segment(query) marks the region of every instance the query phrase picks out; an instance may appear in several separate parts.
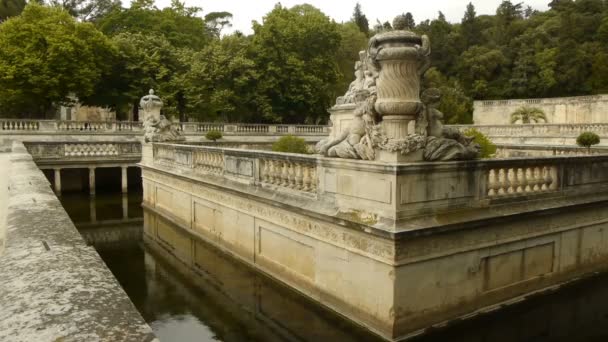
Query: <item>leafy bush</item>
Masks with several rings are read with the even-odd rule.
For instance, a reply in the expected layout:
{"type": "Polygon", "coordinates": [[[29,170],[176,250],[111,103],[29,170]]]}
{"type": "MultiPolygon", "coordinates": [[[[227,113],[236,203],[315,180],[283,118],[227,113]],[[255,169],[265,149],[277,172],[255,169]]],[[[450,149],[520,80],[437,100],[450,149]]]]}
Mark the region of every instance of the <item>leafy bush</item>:
{"type": "Polygon", "coordinates": [[[291,153],[308,154],[310,153],[308,147],[308,146],[303,138],[298,137],[291,135],[287,135],[282,137],[276,142],[272,146],[272,151],[279,152],[291,153]]]}
{"type": "Polygon", "coordinates": [[[592,145],[596,145],[600,143],[600,138],[596,133],[590,132],[583,132],[577,137],[576,141],[577,145],[590,149],[592,145]]]}
{"type": "Polygon", "coordinates": [[[223,136],[221,132],[216,130],[211,130],[206,133],[205,138],[214,142],[217,140],[222,138],[223,136]]]}
{"type": "Polygon", "coordinates": [[[470,128],[464,132],[464,135],[470,137],[474,137],[474,142],[480,145],[480,158],[491,158],[496,152],[497,148],[495,144],[485,135],[479,131],[474,128],[470,128]]]}

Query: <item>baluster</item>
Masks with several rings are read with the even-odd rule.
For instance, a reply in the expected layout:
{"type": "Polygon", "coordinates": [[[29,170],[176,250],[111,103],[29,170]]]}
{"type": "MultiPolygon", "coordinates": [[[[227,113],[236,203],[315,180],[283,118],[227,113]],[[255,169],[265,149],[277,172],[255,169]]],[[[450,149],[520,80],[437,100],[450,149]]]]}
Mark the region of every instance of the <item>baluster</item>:
{"type": "Polygon", "coordinates": [[[261,177],[260,177],[262,182],[264,183],[268,183],[268,171],[269,173],[268,166],[268,161],[264,159],[262,159],[261,162],[262,164],[261,177]]]}
{"type": "Polygon", "coordinates": [[[311,190],[311,179],[310,168],[307,166],[303,166],[303,191],[310,192],[311,190]]]}
{"type": "Polygon", "coordinates": [[[543,169],[544,181],[543,185],[543,189],[544,191],[548,191],[552,189],[553,178],[552,177],[550,168],[546,166],[544,166],[543,169]]]}
{"type": "Polygon", "coordinates": [[[488,191],[487,189],[487,196],[489,197],[493,197],[497,195],[496,176],[496,172],[494,169],[490,169],[488,173],[487,174],[487,179],[486,179],[488,191]]]}
{"type": "Polygon", "coordinates": [[[512,194],[517,192],[517,186],[518,182],[517,181],[516,172],[514,168],[508,168],[506,171],[506,177],[507,183],[508,183],[506,192],[509,194],[512,194]]]}
{"type": "Polygon", "coordinates": [[[543,179],[539,167],[533,167],[533,173],[532,171],[533,179],[533,184],[532,188],[533,192],[537,192],[541,191],[543,179]]]}
{"type": "Polygon", "coordinates": [[[296,180],[295,171],[296,165],[297,164],[289,162],[291,163],[288,163],[288,187],[292,189],[295,189],[296,187],[296,180]]]}
{"type": "Polygon", "coordinates": [[[296,163],[295,184],[295,188],[298,190],[302,190],[303,188],[303,173],[302,171],[303,165],[299,163],[297,165],[296,163]]]}
{"type": "Polygon", "coordinates": [[[525,173],[524,169],[520,168],[517,168],[516,171],[517,184],[516,189],[516,193],[524,193],[525,191],[525,173]]]}
{"type": "Polygon", "coordinates": [[[504,195],[506,194],[508,189],[507,186],[508,186],[507,179],[507,175],[504,168],[499,168],[498,175],[498,186],[499,184],[498,191],[498,195],[504,195]]]}
{"type": "Polygon", "coordinates": [[[315,166],[311,166],[310,169],[310,184],[311,182],[310,189],[311,189],[310,191],[314,193],[317,189],[317,183],[316,168],[315,166]]]}
{"type": "Polygon", "coordinates": [[[288,186],[288,169],[287,162],[283,161],[282,160],[281,165],[280,182],[278,185],[285,187],[288,186]]]}

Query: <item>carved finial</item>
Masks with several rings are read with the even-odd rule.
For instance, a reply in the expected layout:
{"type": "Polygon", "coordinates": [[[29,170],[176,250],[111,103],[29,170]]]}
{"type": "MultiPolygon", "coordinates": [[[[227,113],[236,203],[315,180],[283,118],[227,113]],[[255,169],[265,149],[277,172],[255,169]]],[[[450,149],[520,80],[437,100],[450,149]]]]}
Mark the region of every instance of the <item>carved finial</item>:
{"type": "Polygon", "coordinates": [[[154,95],[154,90],[152,89],[149,90],[149,95],[154,95]]]}
{"type": "Polygon", "coordinates": [[[406,17],[402,14],[395,17],[393,21],[393,29],[398,30],[409,30],[408,25],[406,17]]]}

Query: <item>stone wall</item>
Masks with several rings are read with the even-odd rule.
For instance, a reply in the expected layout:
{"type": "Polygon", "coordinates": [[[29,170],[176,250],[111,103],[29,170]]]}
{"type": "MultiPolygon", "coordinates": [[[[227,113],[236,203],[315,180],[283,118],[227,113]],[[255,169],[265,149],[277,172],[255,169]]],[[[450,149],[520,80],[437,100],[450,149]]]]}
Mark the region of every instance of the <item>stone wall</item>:
{"type": "Polygon", "coordinates": [[[475,125],[505,125],[510,124],[510,115],[516,110],[522,107],[534,107],[542,109],[545,113],[549,123],[553,124],[566,123],[570,124],[589,123],[608,123],[608,95],[595,95],[591,96],[570,97],[558,98],[530,99],[474,101],[474,111],[473,120],[475,125]]]}
{"type": "Polygon", "coordinates": [[[6,239],[7,221],[8,197],[8,180],[10,169],[10,162],[9,153],[4,152],[0,151],[0,257],[3,253],[6,239]]]}
{"type": "Polygon", "coordinates": [[[4,253],[0,258],[0,341],[138,341],[147,342],[158,341],[135,307],[96,251],[85,243],[59,201],[52,191],[50,185],[22,144],[15,142],[11,156],[11,166],[8,181],[10,185],[7,216],[8,226],[4,253]]]}
{"type": "Polygon", "coordinates": [[[162,218],[144,217],[144,232],[186,263],[197,263],[199,241],[211,243],[244,262],[389,340],[399,339],[436,324],[441,324],[466,315],[522,300],[526,296],[605,268],[608,250],[604,243],[604,231],[608,231],[608,156],[566,157],[388,165],[379,163],[267,152],[165,144],[143,147],[144,206],[162,218]],[[175,224],[179,229],[169,227],[162,220],[175,224]]]}

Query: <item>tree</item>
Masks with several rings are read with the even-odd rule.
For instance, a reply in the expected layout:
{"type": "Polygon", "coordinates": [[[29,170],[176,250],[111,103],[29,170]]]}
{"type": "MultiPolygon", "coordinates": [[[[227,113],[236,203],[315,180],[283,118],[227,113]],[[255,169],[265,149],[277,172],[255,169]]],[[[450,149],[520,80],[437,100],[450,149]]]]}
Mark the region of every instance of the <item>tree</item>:
{"type": "Polygon", "coordinates": [[[578,146],[585,147],[589,150],[587,151],[590,152],[591,146],[596,145],[600,143],[600,138],[596,133],[590,132],[583,132],[578,136],[576,140],[578,146]]]}
{"type": "Polygon", "coordinates": [[[511,113],[511,118],[510,120],[512,124],[519,122],[524,123],[522,124],[539,123],[542,119],[546,124],[548,121],[545,114],[541,109],[534,107],[522,107],[511,113]]]}
{"type": "Polygon", "coordinates": [[[367,17],[363,13],[361,9],[361,6],[358,2],[355,6],[352,18],[351,20],[357,25],[360,31],[367,35],[369,34],[369,23],[367,17]]]}
{"type": "Polygon", "coordinates": [[[406,25],[407,28],[411,30],[415,28],[416,26],[415,21],[411,12],[407,12],[405,15],[406,25]]]}
{"type": "Polygon", "coordinates": [[[424,88],[436,88],[440,90],[441,94],[441,99],[437,109],[444,114],[444,122],[447,124],[471,124],[473,116],[473,102],[471,98],[467,97],[459,82],[454,79],[449,79],[442,74],[437,68],[431,68],[426,73],[423,82],[424,88]]]}
{"type": "Polygon", "coordinates": [[[461,29],[463,37],[465,43],[467,48],[474,45],[478,44],[480,40],[479,38],[480,36],[479,28],[476,11],[474,6],[471,2],[466,6],[466,11],[463,18],[461,22],[461,29]]]}
{"type": "Polygon", "coordinates": [[[103,17],[116,8],[120,8],[121,4],[121,0],[48,0],[48,3],[52,6],[60,7],[69,12],[73,16],[83,21],[96,21],[103,17]]]}
{"type": "Polygon", "coordinates": [[[209,12],[205,17],[205,21],[209,29],[219,38],[224,27],[233,27],[231,22],[233,15],[229,12],[209,12]]]}
{"type": "Polygon", "coordinates": [[[21,15],[10,19],[0,25],[0,106],[5,113],[42,117],[52,115],[54,106],[71,102],[69,95],[73,94],[79,97],[86,97],[93,93],[96,85],[104,74],[110,71],[111,66],[106,62],[112,59],[116,51],[108,39],[90,23],[79,23],[66,12],[59,8],[42,6],[34,3],[29,3],[21,15]]]}
{"type": "Polygon", "coordinates": [[[152,88],[163,98],[164,104],[163,110],[166,116],[176,116],[180,114],[178,109],[184,105],[179,102],[181,89],[174,80],[178,75],[186,72],[186,67],[180,63],[177,50],[162,36],[152,34],[132,33],[121,33],[111,38],[112,42],[118,51],[116,57],[106,62],[112,66],[112,74],[104,78],[91,96],[80,98],[84,104],[109,106],[117,109],[117,114],[128,113],[138,114],[139,99],[152,88]]]}
{"type": "Polygon", "coordinates": [[[26,0],[0,0],[0,23],[11,17],[19,15],[23,10],[26,4],[26,0]]]}
{"type": "Polygon", "coordinates": [[[134,3],[130,8],[115,8],[107,15],[95,23],[105,35],[114,36],[123,33],[141,33],[147,35],[162,36],[169,41],[172,46],[179,48],[189,48],[197,50],[203,48],[215,36],[215,32],[209,30],[204,20],[196,15],[201,8],[195,7],[186,7],[178,1],[173,1],[171,7],[160,10],[152,6],[153,2],[149,3],[144,0],[139,0],[138,4],[134,3]]]}
{"type": "Polygon", "coordinates": [[[368,41],[367,36],[359,30],[356,24],[352,22],[347,22],[347,23],[339,25],[338,28],[341,38],[339,47],[336,55],[336,59],[340,74],[338,81],[336,82],[332,98],[342,95],[348,88],[350,84],[354,79],[353,75],[355,62],[360,60],[359,52],[366,49],[368,41]]]}
{"type": "Polygon", "coordinates": [[[255,63],[251,57],[251,40],[241,35],[233,34],[214,41],[200,51],[182,50],[180,54],[180,64],[188,67],[188,71],[175,76],[175,88],[183,90],[187,116],[200,121],[249,122],[259,122],[261,118],[254,116],[258,108],[266,106],[267,102],[266,97],[258,97],[258,87],[260,74],[255,63]]]}
{"type": "Polygon", "coordinates": [[[252,44],[252,55],[258,71],[261,75],[257,88],[258,120],[289,123],[305,122],[315,124],[326,120],[328,115],[327,110],[333,101],[332,94],[339,76],[336,60],[336,53],[340,44],[340,35],[337,24],[315,7],[308,5],[300,5],[287,9],[278,4],[264,19],[263,24],[254,22],[254,34],[252,44]]]}

